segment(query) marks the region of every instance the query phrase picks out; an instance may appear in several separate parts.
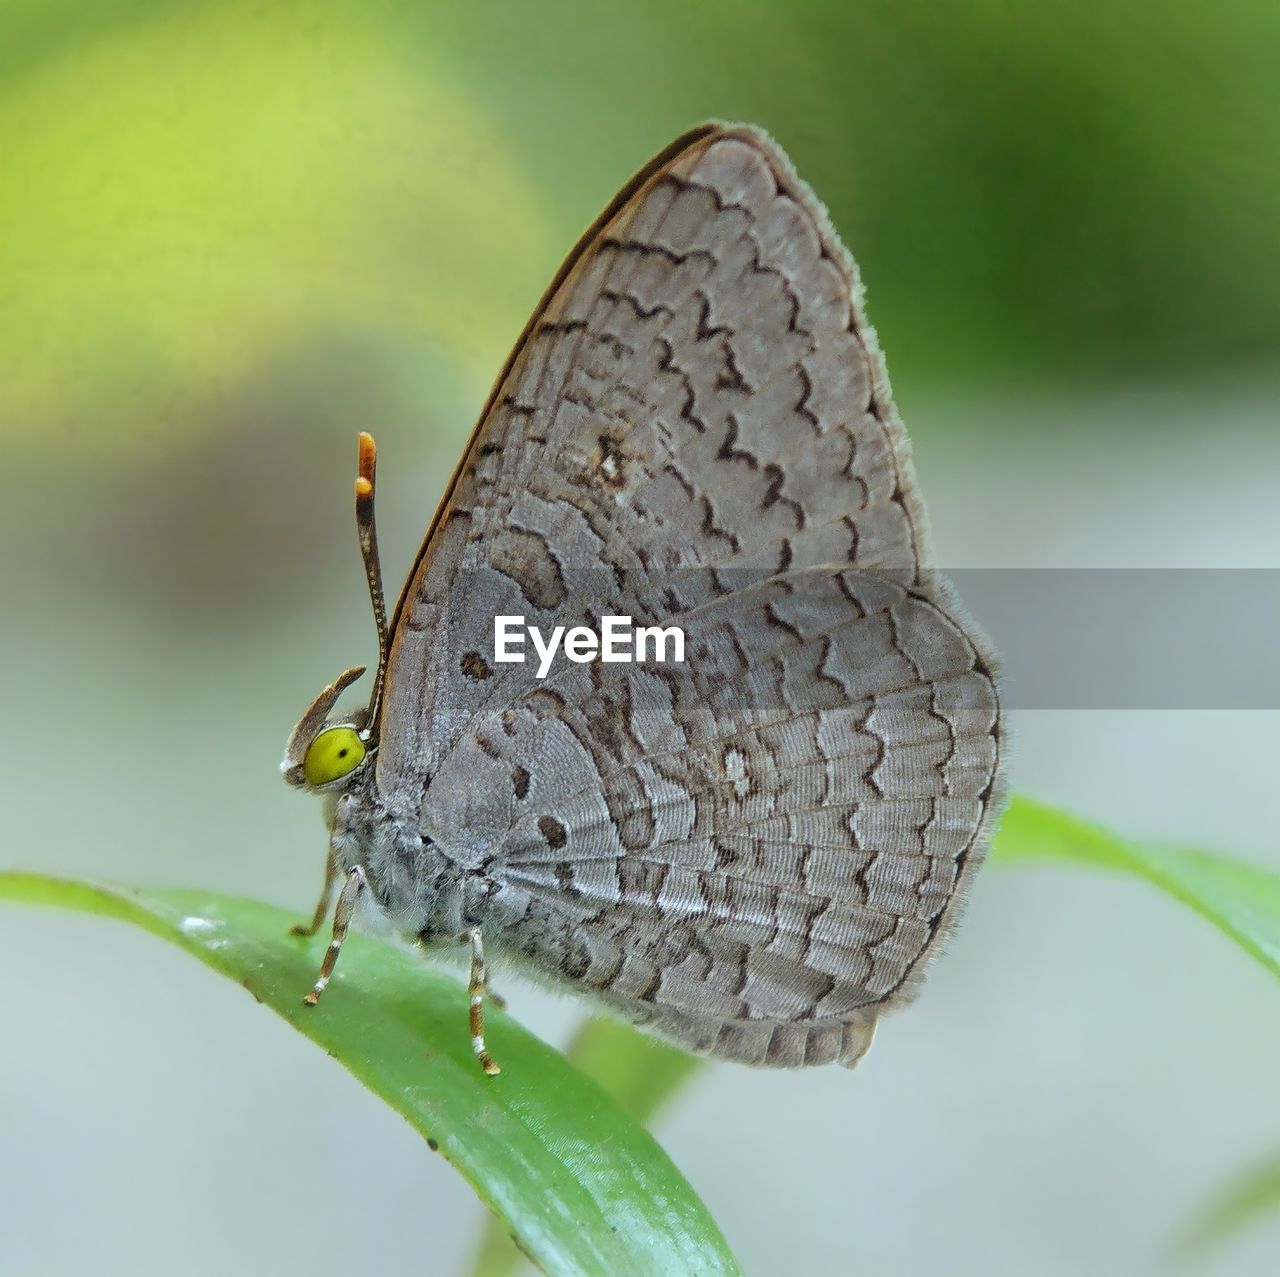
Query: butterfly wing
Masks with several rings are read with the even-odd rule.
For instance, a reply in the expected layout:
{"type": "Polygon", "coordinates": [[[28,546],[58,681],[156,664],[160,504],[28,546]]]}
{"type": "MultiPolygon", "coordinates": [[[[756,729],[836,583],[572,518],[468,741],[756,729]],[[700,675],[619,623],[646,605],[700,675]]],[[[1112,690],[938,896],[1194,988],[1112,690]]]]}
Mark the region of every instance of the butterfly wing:
{"type": "Polygon", "coordinates": [[[527,328],[472,439],[397,608],[378,760],[378,786],[414,801],[439,844],[485,860],[497,933],[539,967],[567,976],[692,1045],[758,1063],[802,1063],[857,1056],[880,1009],[904,998],[976,867],[996,804],[1000,724],[991,653],[927,564],[922,506],[873,335],[862,317],[856,271],[819,206],[769,139],[749,128],[708,126],[681,139],[637,176],[579,243],[527,328]],[[541,628],[617,614],[682,626],[687,636],[685,665],[559,665],[545,681],[532,665],[493,661],[494,615],[519,615],[541,628]]]}
{"type": "Polygon", "coordinates": [[[414,777],[444,754],[476,711],[504,700],[534,677],[526,665],[492,669],[494,613],[520,614],[545,625],[584,585],[594,593],[602,562],[639,582],[694,564],[732,563],[746,567],[829,561],[912,570],[924,557],[922,511],[880,360],[858,307],[855,271],[818,207],[774,145],[754,130],[709,127],[679,141],[634,179],[577,246],[518,343],[443,501],[395,613],[390,670],[396,708],[382,723],[379,774],[387,780],[414,777]]]}
{"type": "Polygon", "coordinates": [[[997,702],[986,657],[938,594],[855,570],[818,566],[774,575],[683,614],[688,658],[684,666],[564,666],[513,707],[479,720],[444,766],[445,791],[501,795],[505,827],[486,905],[496,932],[543,970],[558,972],[694,1047],[754,1063],[810,1064],[859,1055],[881,1010],[904,1002],[953,915],[981,855],[998,763],[997,702]]]}

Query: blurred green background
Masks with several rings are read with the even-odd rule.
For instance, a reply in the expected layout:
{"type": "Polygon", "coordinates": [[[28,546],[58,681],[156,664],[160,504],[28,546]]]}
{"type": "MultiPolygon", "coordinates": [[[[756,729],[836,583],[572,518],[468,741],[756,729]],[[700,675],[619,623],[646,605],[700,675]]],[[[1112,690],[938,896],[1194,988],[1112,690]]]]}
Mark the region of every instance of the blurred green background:
{"type": "MultiPolygon", "coordinates": [[[[1280,385],[1280,8],[1251,0],[803,3],[498,4],[3,0],[0,18],[0,427],[7,481],[2,506],[6,863],[221,887],[310,907],[324,857],[320,822],[274,775],[282,740],[316,689],[372,649],[349,501],[356,430],[374,430],[382,447],[383,564],[394,583],[409,560],[494,373],[566,249],[623,180],[676,133],[709,116],[759,122],[785,146],[860,261],[947,565],[1280,566],[1276,392],[1280,385]]],[[[751,1271],[1135,1273],[1160,1270],[1162,1239],[1226,1175],[1280,1143],[1269,1109],[1280,1044],[1271,985],[1217,940],[1140,889],[1063,873],[990,876],[919,1011],[890,1028],[857,1076],[776,1078],[717,1067],[659,1130],[751,1271]]],[[[274,1271],[287,1262],[339,1273],[366,1259],[452,1273],[474,1234],[466,1191],[328,1063],[141,937],[10,911],[0,916],[4,1045],[0,1058],[0,1266],[8,1272],[169,1272],[274,1271]],[[362,1225],[346,1240],[315,1202],[356,1188],[362,1225]]],[[[1133,831],[1205,842],[1280,864],[1271,810],[1277,715],[1020,715],[1017,784],[1133,831]]],[[[528,993],[515,1011],[553,1039],[567,1033],[576,1009],[528,993]]],[[[1270,1274],[1274,1234],[1221,1256],[1222,1272],[1270,1274]]]]}
{"type": "MultiPolygon", "coordinates": [[[[39,460],[40,481],[11,485],[11,504],[29,527],[57,502],[58,525],[45,538],[86,589],[105,584],[118,603],[121,562],[134,564],[128,601],[168,624],[234,624],[238,605],[287,610],[331,573],[346,512],[311,501],[355,427],[406,431],[416,455],[386,454],[399,469],[452,455],[480,395],[564,250],[621,180],[670,137],[708,115],[759,121],[775,133],[823,199],[860,260],[903,397],[999,389],[1256,379],[1280,351],[1280,120],[1274,82],[1280,10],[1257,4],[1113,3],[514,5],[510,4],[8,3],[0,12],[0,280],[0,425],[15,456],[39,460]]],[[[1050,429],[1030,415],[1020,432],[1050,429]]]]}

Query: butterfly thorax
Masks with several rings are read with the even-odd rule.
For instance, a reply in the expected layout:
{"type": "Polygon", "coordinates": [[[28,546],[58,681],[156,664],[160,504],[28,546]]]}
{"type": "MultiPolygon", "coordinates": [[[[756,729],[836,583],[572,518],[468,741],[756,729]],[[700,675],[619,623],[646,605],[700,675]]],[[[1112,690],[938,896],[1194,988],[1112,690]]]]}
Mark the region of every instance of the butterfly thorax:
{"type": "Polygon", "coordinates": [[[475,870],[454,857],[422,827],[420,815],[399,810],[378,791],[373,767],[368,768],[335,800],[330,821],[330,847],[336,869],[344,874],[359,864],[364,870],[373,901],[403,934],[419,937],[424,942],[456,940],[466,927],[464,896],[476,894],[465,889],[475,870]]]}

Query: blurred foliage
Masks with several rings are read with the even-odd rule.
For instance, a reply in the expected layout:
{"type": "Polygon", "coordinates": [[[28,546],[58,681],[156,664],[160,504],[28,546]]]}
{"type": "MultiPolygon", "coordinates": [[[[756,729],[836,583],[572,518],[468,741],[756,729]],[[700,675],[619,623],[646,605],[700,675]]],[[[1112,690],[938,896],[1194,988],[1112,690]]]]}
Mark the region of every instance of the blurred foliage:
{"type": "MultiPolygon", "coordinates": [[[[1124,839],[1088,822],[1024,798],[1016,798],[1006,813],[993,847],[997,861],[1011,863],[1061,860],[1133,874],[1160,888],[1211,922],[1275,975],[1280,976],[1280,875],[1261,867],[1209,852],[1124,839]]],[[[1225,1187],[1184,1225],[1175,1241],[1175,1256],[1186,1261],[1201,1261],[1247,1228],[1280,1213],[1280,1157],[1275,1157],[1245,1171],[1225,1187]]]]}
{"type": "Polygon", "coordinates": [[[643,1123],[650,1121],[701,1063],[699,1058],[631,1028],[614,1019],[602,1017],[585,1021],[566,1050],[569,1058],[580,1068],[598,1081],[628,1113],[643,1123]]]}
{"type": "Polygon", "coordinates": [[[1215,853],[1124,839],[1096,825],[1026,798],[1015,798],[1002,818],[992,851],[997,862],[1064,860],[1094,867],[1125,871],[1145,879],[1201,914],[1276,975],[1280,976],[1280,874],[1215,853]]]}
{"type": "Polygon", "coordinates": [[[1193,1218],[1176,1241],[1172,1257],[1188,1265],[1201,1263],[1240,1233],[1263,1221],[1280,1215],[1280,1154],[1247,1169],[1230,1183],[1193,1218]]]}
{"type": "Polygon", "coordinates": [[[342,414],[418,412],[454,378],[476,398],[570,241],[631,170],[678,131],[707,116],[750,118],[775,132],[824,199],[862,262],[898,380],[1161,378],[1237,368],[1273,355],[1280,337],[1280,262],[1273,250],[1280,205],[1280,114],[1274,89],[1280,10],[1245,0],[1207,7],[1189,0],[1062,0],[1020,5],[1001,0],[776,3],[516,4],[395,0],[258,4],[247,0],[10,0],[0,11],[0,271],[6,298],[0,314],[0,430],[36,430],[61,461],[136,467],[185,434],[238,421],[247,387],[275,387],[268,424],[291,423],[299,384],[308,409],[333,397],[342,414]]]}
{"type": "MultiPolygon", "coordinates": [[[[490,381],[565,251],[625,178],[676,133],[707,117],[750,119],[772,130],[822,197],[860,261],[908,421],[922,394],[1074,389],[1091,380],[1209,388],[1262,374],[1279,346],[1280,111],[1273,90],[1280,12],[1243,0],[1208,8],[1187,0],[1046,0],[1046,4],[716,0],[605,6],[562,0],[533,5],[433,0],[276,0],[9,0],[0,7],[0,439],[37,459],[0,511],[0,536],[38,548],[9,571],[62,592],[74,607],[118,607],[178,636],[244,633],[247,618],[283,622],[332,587],[331,565],[352,563],[346,484],[332,478],[357,429],[375,429],[385,446],[383,518],[390,576],[409,558],[490,381]]],[[[1057,417],[1019,412],[1019,434],[1060,446],[1057,417]]]]}

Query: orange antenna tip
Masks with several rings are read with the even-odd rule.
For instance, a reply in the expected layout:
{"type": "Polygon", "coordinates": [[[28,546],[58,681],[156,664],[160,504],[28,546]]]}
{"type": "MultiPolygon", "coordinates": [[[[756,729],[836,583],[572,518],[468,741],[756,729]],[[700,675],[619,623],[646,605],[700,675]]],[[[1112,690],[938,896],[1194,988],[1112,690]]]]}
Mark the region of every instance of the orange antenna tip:
{"type": "Polygon", "coordinates": [[[376,444],[371,434],[361,431],[358,436],[359,448],[359,469],[355,484],[355,509],[357,532],[366,575],[378,638],[378,664],[368,710],[367,732],[371,740],[377,733],[379,711],[388,658],[389,640],[378,550],[374,506],[376,459],[376,444]]]}
{"type": "Polygon", "coordinates": [[[359,447],[359,470],[361,477],[367,479],[372,485],[376,464],[376,444],[371,434],[361,431],[358,437],[359,447]]]}

